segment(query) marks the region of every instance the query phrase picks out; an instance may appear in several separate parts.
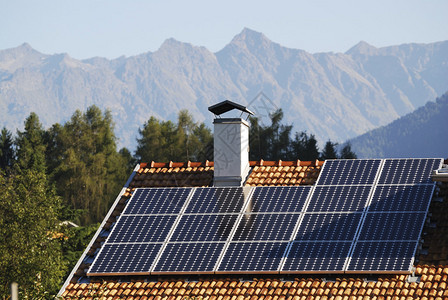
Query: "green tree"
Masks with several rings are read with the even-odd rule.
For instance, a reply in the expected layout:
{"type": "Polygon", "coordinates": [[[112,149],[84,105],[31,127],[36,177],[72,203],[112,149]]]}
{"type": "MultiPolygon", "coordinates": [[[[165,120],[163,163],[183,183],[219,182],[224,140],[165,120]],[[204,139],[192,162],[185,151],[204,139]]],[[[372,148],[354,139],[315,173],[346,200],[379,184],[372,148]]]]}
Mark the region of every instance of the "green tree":
{"type": "Polygon", "coordinates": [[[37,115],[33,112],[25,121],[25,127],[23,132],[18,131],[16,140],[17,152],[17,166],[19,170],[28,169],[32,169],[41,172],[46,172],[46,160],[45,156],[46,150],[46,145],[44,141],[44,137],[45,131],[42,126],[37,115]]]}
{"type": "Polygon", "coordinates": [[[14,150],[13,146],[14,146],[12,135],[10,131],[8,131],[4,126],[3,128],[0,135],[0,169],[5,171],[6,172],[10,172],[7,170],[10,170],[13,164],[14,160],[14,150]]]}
{"type": "Polygon", "coordinates": [[[305,132],[296,132],[295,137],[292,143],[293,154],[295,158],[305,161],[313,161],[319,158],[319,151],[315,137],[313,134],[309,135],[305,132]]]}
{"type": "Polygon", "coordinates": [[[256,117],[251,117],[250,120],[251,124],[250,131],[250,160],[256,160],[262,159],[269,160],[287,160],[291,159],[291,137],[292,125],[285,125],[281,123],[284,115],[282,110],[280,109],[270,114],[270,118],[271,124],[268,126],[261,125],[256,117]]]}
{"type": "Polygon", "coordinates": [[[153,160],[157,160],[161,161],[161,157],[165,158],[162,150],[165,145],[165,139],[162,135],[161,129],[161,125],[158,119],[152,116],[148,121],[144,123],[143,128],[139,128],[139,132],[138,132],[140,136],[137,140],[138,146],[137,144],[136,155],[137,159],[142,162],[143,161],[148,162],[153,160]]]}
{"type": "Polygon", "coordinates": [[[250,148],[249,157],[250,160],[255,160],[266,159],[267,155],[267,146],[268,140],[267,142],[266,136],[265,127],[261,125],[257,117],[250,117],[249,142],[249,150],[250,148]]]}
{"type": "Polygon", "coordinates": [[[340,158],[343,159],[356,159],[357,157],[357,156],[351,149],[351,145],[350,143],[346,143],[342,149],[341,148],[340,154],[340,158]]]}
{"type": "Polygon", "coordinates": [[[194,122],[193,118],[185,109],[179,112],[177,124],[170,121],[159,121],[156,117],[151,117],[143,126],[139,131],[138,143],[136,153],[137,160],[146,162],[153,161],[165,162],[172,161],[181,161],[210,159],[210,152],[207,150],[212,142],[212,135],[210,130],[203,123],[199,124],[194,122]]]}
{"type": "Polygon", "coordinates": [[[177,160],[186,161],[190,160],[193,154],[191,147],[194,142],[193,137],[193,132],[196,126],[192,116],[187,110],[182,110],[178,113],[177,134],[178,141],[180,148],[179,147],[180,152],[180,159],[177,160]]]}
{"type": "Polygon", "coordinates": [[[65,265],[62,259],[62,254],[59,239],[61,235],[58,226],[59,222],[58,218],[60,206],[60,199],[48,183],[45,173],[35,169],[24,169],[19,173],[8,176],[0,175],[0,241],[0,297],[7,298],[9,293],[9,286],[13,280],[19,283],[20,299],[50,299],[52,294],[56,293],[64,273],[65,265]]]}
{"type": "Polygon", "coordinates": [[[334,143],[329,140],[328,140],[325,145],[320,157],[320,159],[324,160],[327,159],[337,159],[338,157],[336,149],[337,143],[334,143]]]}
{"type": "Polygon", "coordinates": [[[193,155],[191,159],[193,161],[204,161],[208,160],[212,162],[214,153],[214,144],[213,135],[210,129],[203,122],[194,128],[193,133],[193,155]]]}
{"type": "Polygon", "coordinates": [[[19,131],[15,142],[17,149],[17,159],[8,177],[5,177],[4,173],[0,174],[0,241],[0,283],[2,296],[7,295],[9,286],[13,280],[19,283],[21,299],[37,299],[50,298],[50,294],[57,291],[64,272],[65,265],[62,259],[62,252],[58,239],[62,234],[59,229],[60,199],[47,179],[46,172],[47,168],[45,158],[46,145],[44,141],[44,131],[38,117],[34,112],[25,121],[25,127],[23,132],[19,131]]]}
{"type": "Polygon", "coordinates": [[[125,164],[126,168],[126,174],[131,174],[135,167],[137,163],[135,158],[133,157],[131,152],[126,148],[125,147],[119,150],[119,154],[121,158],[125,164]]]}
{"type": "Polygon", "coordinates": [[[79,259],[98,228],[100,224],[95,223],[90,225],[84,226],[74,227],[66,229],[67,235],[67,239],[62,240],[61,242],[63,253],[63,257],[69,267],[68,272],[72,270],[76,263],[79,259]]]}
{"type": "Polygon", "coordinates": [[[61,126],[56,124],[49,132],[49,149],[48,154],[52,177],[58,189],[58,194],[62,196],[66,204],[75,211],[82,210],[83,214],[72,220],[83,225],[101,221],[118,193],[129,174],[127,172],[128,162],[116,151],[116,138],[114,134],[112,117],[108,110],[103,114],[97,106],[91,106],[83,113],[77,110],[68,122],[61,126]]]}
{"type": "Polygon", "coordinates": [[[269,160],[276,160],[280,159],[285,160],[290,160],[290,149],[291,141],[290,134],[291,136],[292,125],[287,125],[281,124],[283,117],[283,110],[279,109],[271,115],[271,125],[268,130],[270,138],[270,156],[269,160]]]}

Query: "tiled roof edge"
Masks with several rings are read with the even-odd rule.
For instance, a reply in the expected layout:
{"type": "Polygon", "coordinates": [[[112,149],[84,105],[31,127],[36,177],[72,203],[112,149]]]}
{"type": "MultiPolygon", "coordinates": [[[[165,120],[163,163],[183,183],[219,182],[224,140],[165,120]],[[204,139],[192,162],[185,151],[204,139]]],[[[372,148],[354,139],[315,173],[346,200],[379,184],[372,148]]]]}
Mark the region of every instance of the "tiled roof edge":
{"type": "Polygon", "coordinates": [[[121,190],[119,194],[116,198],[113,204],[93,237],[84,251],[82,255],[72,270],[72,271],[57,294],[57,297],[61,297],[65,290],[68,285],[72,279],[75,273],[78,269],[85,258],[88,252],[98,237],[103,228],[107,221],[110,217],[115,209],[121,198],[126,191],[138,170],[142,167],[141,164],[137,164],[125,185],[121,190]]]}
{"type": "Polygon", "coordinates": [[[149,163],[141,163],[140,166],[142,168],[162,168],[191,167],[201,167],[199,166],[213,167],[214,163],[207,160],[208,161],[202,162],[190,162],[192,161],[184,162],[172,162],[174,161],[166,162],[158,162],[152,161],[149,163]]]}
{"type": "Polygon", "coordinates": [[[256,161],[251,161],[249,162],[251,167],[254,166],[279,166],[277,167],[286,166],[322,166],[324,162],[325,161],[314,160],[316,161],[303,161],[299,160],[291,161],[284,161],[280,160],[274,161],[265,161],[261,159],[262,160],[256,161]]]}
{"type": "MultiPolygon", "coordinates": [[[[142,168],[160,168],[193,167],[198,167],[202,166],[209,167],[214,167],[214,161],[196,162],[190,162],[192,161],[184,162],[172,162],[174,161],[166,162],[158,162],[152,161],[149,163],[141,163],[140,166],[142,168]]],[[[284,161],[280,160],[274,161],[266,161],[261,159],[257,161],[250,161],[249,163],[251,167],[254,166],[322,166],[325,161],[314,160],[316,161],[302,161],[298,160],[292,161],[284,161]]]]}

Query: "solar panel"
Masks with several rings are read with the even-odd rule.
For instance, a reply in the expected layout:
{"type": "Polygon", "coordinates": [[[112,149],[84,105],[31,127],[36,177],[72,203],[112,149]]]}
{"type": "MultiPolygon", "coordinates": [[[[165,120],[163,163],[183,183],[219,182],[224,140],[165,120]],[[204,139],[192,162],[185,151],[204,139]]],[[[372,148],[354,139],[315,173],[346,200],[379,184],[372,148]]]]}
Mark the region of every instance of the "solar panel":
{"type": "Polygon", "coordinates": [[[309,186],[299,186],[277,187],[270,186],[268,187],[256,187],[249,203],[248,209],[252,212],[300,212],[303,208],[303,207],[311,189],[309,186]]]}
{"type": "Polygon", "coordinates": [[[248,190],[241,187],[237,187],[233,188],[196,188],[189,205],[186,210],[186,213],[239,213],[242,209],[245,199],[245,193],[247,194],[248,190]]]}
{"type": "Polygon", "coordinates": [[[378,184],[431,184],[433,183],[430,177],[432,171],[439,168],[442,162],[442,159],[386,159],[384,165],[378,184]]]}
{"type": "Polygon", "coordinates": [[[401,272],[409,274],[416,246],[415,242],[399,242],[395,241],[391,242],[379,241],[377,242],[359,242],[357,243],[347,268],[347,272],[355,273],[362,272],[386,272],[397,273],[401,272]]]}
{"type": "Polygon", "coordinates": [[[352,159],[348,160],[326,160],[321,171],[316,185],[342,185],[365,184],[373,184],[373,183],[381,162],[379,159],[363,160],[356,160],[352,159]]]}
{"type": "Polygon", "coordinates": [[[369,194],[371,190],[372,186],[316,186],[307,209],[308,212],[346,212],[350,211],[354,212],[363,210],[368,200],[369,194]]]}
{"type": "Polygon", "coordinates": [[[418,240],[419,238],[422,225],[425,219],[426,213],[368,213],[366,216],[359,239],[362,240],[418,240]]]}
{"type": "Polygon", "coordinates": [[[310,240],[314,241],[323,240],[328,240],[339,241],[346,240],[353,241],[357,229],[361,219],[362,213],[320,213],[318,214],[305,214],[294,240],[299,240],[303,241],[310,240]]]}
{"type": "Polygon", "coordinates": [[[168,272],[182,273],[180,272],[191,273],[210,273],[212,272],[224,246],[226,243],[199,243],[168,243],[155,267],[153,271],[155,274],[168,272]]]}
{"type": "Polygon", "coordinates": [[[154,244],[156,243],[148,244],[135,243],[133,244],[107,244],[103,245],[99,253],[93,263],[87,275],[109,275],[124,274],[128,275],[137,274],[150,274],[150,270],[157,255],[162,246],[162,243],[154,244]]]}
{"type": "Polygon", "coordinates": [[[236,241],[255,241],[257,240],[261,241],[284,240],[289,241],[295,226],[301,214],[244,214],[234,235],[233,240],[236,241]]]}
{"type": "Polygon", "coordinates": [[[223,258],[217,270],[217,273],[251,273],[255,272],[260,273],[277,273],[279,270],[280,264],[288,244],[287,242],[231,242],[227,250],[224,254],[223,258]]]}
{"type": "Polygon", "coordinates": [[[427,211],[432,195],[433,189],[433,185],[387,185],[385,186],[377,186],[370,206],[369,207],[369,211],[427,211]]]}
{"type": "Polygon", "coordinates": [[[350,250],[351,242],[317,242],[293,242],[282,269],[283,272],[290,273],[322,272],[343,272],[345,262],[350,250]]]}
{"type": "Polygon", "coordinates": [[[106,242],[111,243],[115,243],[134,242],[138,243],[145,242],[164,242],[168,234],[174,223],[176,216],[171,215],[167,216],[162,215],[156,216],[136,216],[122,215],[114,227],[106,242]]]}
{"type": "Polygon", "coordinates": [[[170,241],[226,241],[236,221],[238,215],[235,214],[231,215],[220,215],[222,214],[214,215],[201,214],[199,215],[183,215],[172,236],[170,241]]]}
{"type": "Polygon", "coordinates": [[[191,188],[144,188],[140,189],[136,189],[125,209],[123,214],[174,214],[179,213],[191,191],[191,188]]]}

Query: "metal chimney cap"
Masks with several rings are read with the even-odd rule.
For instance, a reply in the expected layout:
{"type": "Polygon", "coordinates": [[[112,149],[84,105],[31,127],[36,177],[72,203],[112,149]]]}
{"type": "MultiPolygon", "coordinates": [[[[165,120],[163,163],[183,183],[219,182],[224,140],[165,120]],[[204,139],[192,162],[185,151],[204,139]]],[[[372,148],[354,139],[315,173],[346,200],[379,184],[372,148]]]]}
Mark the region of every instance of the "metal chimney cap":
{"type": "Polygon", "coordinates": [[[209,107],[208,108],[209,111],[216,115],[220,115],[234,109],[237,109],[243,112],[247,113],[251,115],[254,115],[254,113],[246,108],[246,107],[236,103],[229,100],[226,100],[209,107]]]}

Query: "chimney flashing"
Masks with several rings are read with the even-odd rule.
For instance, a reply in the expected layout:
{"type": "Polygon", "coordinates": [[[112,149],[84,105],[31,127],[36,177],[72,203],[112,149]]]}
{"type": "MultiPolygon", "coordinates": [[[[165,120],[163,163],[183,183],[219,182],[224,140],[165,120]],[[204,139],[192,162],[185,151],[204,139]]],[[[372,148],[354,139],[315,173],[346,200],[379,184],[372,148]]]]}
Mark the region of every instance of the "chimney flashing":
{"type": "Polygon", "coordinates": [[[213,124],[220,124],[224,123],[233,124],[243,124],[247,126],[248,127],[250,127],[249,122],[246,121],[241,118],[218,118],[220,119],[215,119],[213,120],[213,124]]]}

